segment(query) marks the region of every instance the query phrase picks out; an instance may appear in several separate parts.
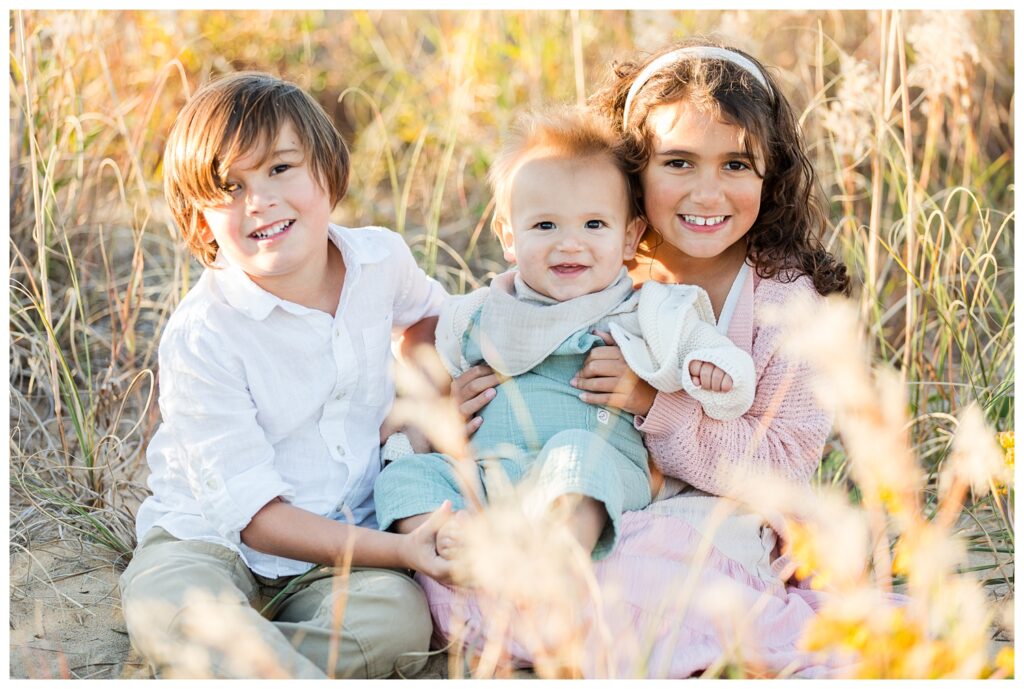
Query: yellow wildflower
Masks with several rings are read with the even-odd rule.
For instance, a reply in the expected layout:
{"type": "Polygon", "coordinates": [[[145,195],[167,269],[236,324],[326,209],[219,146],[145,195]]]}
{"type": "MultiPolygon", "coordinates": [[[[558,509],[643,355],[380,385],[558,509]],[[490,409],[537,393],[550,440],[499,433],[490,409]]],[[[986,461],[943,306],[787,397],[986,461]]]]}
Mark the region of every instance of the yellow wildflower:
{"type": "Polygon", "coordinates": [[[792,521],[787,524],[786,538],[783,545],[783,552],[796,564],[795,575],[798,579],[810,579],[811,588],[821,588],[821,574],[817,571],[819,566],[813,535],[807,526],[799,522],[792,521]]]}
{"type": "MultiPolygon", "coordinates": [[[[995,665],[1001,676],[1010,677],[1014,677],[1014,648],[1011,646],[1004,646],[997,654],[995,660],[995,665]]],[[[1012,431],[1011,434],[1011,444],[1012,442],[1012,431]]]]}
{"type": "Polygon", "coordinates": [[[1015,456],[1015,445],[1014,430],[996,433],[996,438],[999,445],[1003,451],[1003,460],[1005,467],[1005,471],[1001,472],[1001,480],[996,480],[996,490],[1001,494],[1006,494],[1008,487],[1012,486],[1014,482],[1015,456]]]}
{"type": "Polygon", "coordinates": [[[907,536],[901,536],[896,542],[893,550],[892,569],[893,575],[905,575],[909,574],[910,555],[908,552],[907,536]]]}
{"type": "Polygon", "coordinates": [[[997,441],[1004,451],[1004,460],[1008,468],[1012,471],[1014,468],[1014,450],[1015,446],[1014,431],[1004,431],[997,434],[997,441]]]}

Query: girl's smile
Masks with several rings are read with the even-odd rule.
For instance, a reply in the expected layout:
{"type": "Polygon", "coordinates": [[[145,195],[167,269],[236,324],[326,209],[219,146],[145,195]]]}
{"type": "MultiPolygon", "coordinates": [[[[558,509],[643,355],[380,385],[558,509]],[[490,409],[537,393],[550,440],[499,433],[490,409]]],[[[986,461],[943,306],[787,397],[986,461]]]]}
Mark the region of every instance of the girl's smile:
{"type": "Polygon", "coordinates": [[[705,216],[688,214],[678,215],[681,222],[688,227],[691,231],[700,232],[714,232],[721,229],[730,216],[723,215],[711,216],[705,216]]]}

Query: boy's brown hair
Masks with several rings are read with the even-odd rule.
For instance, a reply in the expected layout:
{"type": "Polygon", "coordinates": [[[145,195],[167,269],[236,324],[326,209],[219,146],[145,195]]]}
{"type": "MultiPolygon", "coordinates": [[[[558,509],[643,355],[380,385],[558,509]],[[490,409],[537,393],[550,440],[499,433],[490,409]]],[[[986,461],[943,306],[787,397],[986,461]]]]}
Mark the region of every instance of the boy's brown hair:
{"type": "Polygon", "coordinates": [[[330,197],[332,208],[343,198],[348,186],[349,155],[343,140],[323,108],[308,94],[296,85],[265,73],[239,72],[218,79],[202,87],[179,112],[168,139],[164,153],[164,192],[173,218],[193,254],[206,266],[211,265],[217,253],[216,242],[202,239],[206,226],[201,210],[229,201],[231,197],[224,189],[227,172],[236,159],[255,151],[270,155],[276,136],[285,120],[291,122],[301,142],[313,176],[330,197]]]}
{"type": "Polygon", "coordinates": [[[636,217],[638,210],[632,179],[623,151],[621,138],[602,116],[584,108],[566,106],[521,115],[489,170],[488,179],[494,195],[495,207],[491,228],[500,236],[500,228],[509,223],[512,183],[519,168],[535,154],[542,152],[565,158],[584,158],[603,155],[621,172],[626,185],[630,218],[636,217]]]}

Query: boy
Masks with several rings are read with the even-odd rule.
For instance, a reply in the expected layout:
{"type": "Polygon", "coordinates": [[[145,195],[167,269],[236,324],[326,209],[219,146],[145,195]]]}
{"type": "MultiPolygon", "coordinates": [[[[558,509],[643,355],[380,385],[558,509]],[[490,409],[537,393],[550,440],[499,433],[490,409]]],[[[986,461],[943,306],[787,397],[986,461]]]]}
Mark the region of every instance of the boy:
{"type": "Polygon", "coordinates": [[[128,632],[137,649],[162,673],[191,676],[381,677],[420,669],[432,630],[423,592],[401,569],[415,569],[446,578],[448,566],[434,551],[435,532],[449,513],[439,509],[418,531],[402,536],[377,531],[371,489],[379,470],[379,429],[394,396],[387,369],[392,331],[436,316],[445,292],[418,268],[400,236],[379,228],[349,229],[329,224],[329,214],[347,189],[349,159],[344,143],[321,107],[297,86],[265,74],[239,72],[201,88],[179,114],[164,150],[165,192],[172,214],[192,252],[208,267],[169,320],[159,345],[161,425],[147,450],[152,494],[136,515],[139,546],[120,583],[128,632]],[[212,631],[229,621],[235,626],[225,636],[212,631]]]}
{"type": "MultiPolygon", "coordinates": [[[[544,509],[567,500],[571,506],[569,527],[584,550],[598,560],[613,549],[622,510],[641,509],[652,500],[647,455],[632,415],[583,403],[570,383],[591,348],[605,343],[594,330],[610,330],[632,370],[660,390],[687,390],[714,419],[736,418],[746,412],[752,402],[754,373],[751,358],[715,330],[710,303],[704,291],[687,285],[668,286],[652,281],[636,292],[623,264],[634,256],[643,226],[634,213],[629,178],[614,134],[598,117],[576,109],[527,118],[490,170],[496,205],[494,225],[507,259],[519,269],[496,276],[490,286],[446,302],[437,328],[437,350],[453,377],[483,360],[506,378],[483,412],[487,420],[473,439],[479,457],[496,459],[513,484],[532,472],[538,480],[530,502],[544,509]],[[712,382],[706,390],[699,385],[703,367],[712,382]]],[[[384,469],[374,490],[381,527],[405,533],[420,527],[436,507],[449,500],[460,509],[463,504],[449,461],[441,454],[405,456],[384,469]]],[[[452,519],[439,531],[438,553],[451,558],[459,547],[459,519],[452,519]]]]}

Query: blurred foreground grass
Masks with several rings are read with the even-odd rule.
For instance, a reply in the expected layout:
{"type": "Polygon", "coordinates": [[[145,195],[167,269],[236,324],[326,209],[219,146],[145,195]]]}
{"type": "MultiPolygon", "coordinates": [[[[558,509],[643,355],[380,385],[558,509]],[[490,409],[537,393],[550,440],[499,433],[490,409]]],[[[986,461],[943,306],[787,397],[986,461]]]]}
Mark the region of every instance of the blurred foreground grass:
{"type": "MultiPolygon", "coordinates": [[[[939,566],[889,549],[921,538],[925,525],[938,523],[976,557],[956,560],[952,570],[975,569],[993,604],[1013,601],[1013,481],[996,471],[957,481],[955,436],[970,403],[977,403],[969,444],[960,456],[989,453],[996,431],[1012,470],[1014,397],[1013,198],[1013,20],[1010,12],[603,12],[581,10],[549,12],[223,12],[12,12],[10,40],[11,546],[18,549],[68,535],[126,556],[135,544],[132,514],[145,492],[144,448],[158,421],[154,369],[160,328],[200,271],[177,240],[161,195],[161,152],[175,113],[197,86],[216,74],[238,69],[269,70],[308,88],[333,116],[353,151],[351,190],[333,217],[346,225],[379,224],[402,231],[423,266],[455,293],[480,285],[504,264],[488,230],[490,199],[483,176],[516,110],[553,102],[582,101],[604,79],[612,60],[699,32],[720,36],[771,64],[798,110],[832,212],[828,245],[848,263],[857,286],[854,302],[866,348],[851,365],[874,369],[886,380],[856,412],[895,425],[917,478],[902,487],[865,478],[894,458],[858,452],[858,433],[876,433],[881,426],[839,427],[819,471],[819,485],[835,488],[872,517],[874,585],[912,586],[915,569],[939,566]],[[922,521],[908,520],[898,490],[909,490],[922,521]]],[[[920,665],[867,664],[875,675],[967,672],[965,663],[946,670],[937,662],[920,665]]],[[[984,622],[1001,635],[1007,624],[995,606],[984,622]]],[[[974,677],[994,671],[992,663],[970,666],[974,677]]],[[[922,636],[925,641],[944,634],[939,623],[922,636]]]]}

